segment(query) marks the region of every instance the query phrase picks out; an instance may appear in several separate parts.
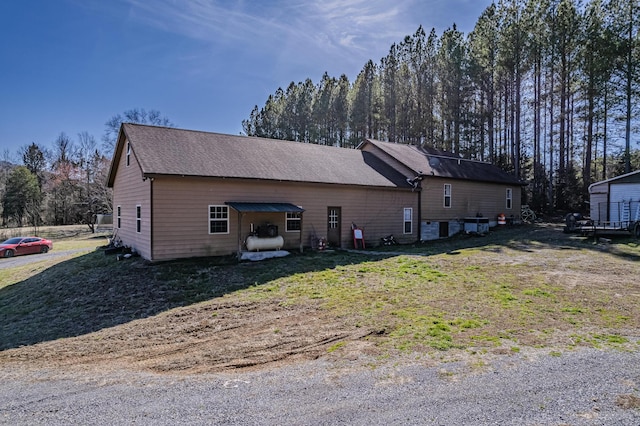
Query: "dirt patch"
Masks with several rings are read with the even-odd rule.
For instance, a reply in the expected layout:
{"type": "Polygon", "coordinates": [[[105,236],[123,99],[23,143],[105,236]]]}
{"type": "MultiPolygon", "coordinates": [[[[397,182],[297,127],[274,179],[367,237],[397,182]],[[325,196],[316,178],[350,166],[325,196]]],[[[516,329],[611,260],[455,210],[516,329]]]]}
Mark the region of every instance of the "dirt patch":
{"type": "Polygon", "coordinates": [[[632,394],[625,394],[623,395],[619,395],[616,401],[616,405],[624,409],[640,409],[640,397],[632,394]]]}
{"type": "Polygon", "coordinates": [[[312,307],[285,308],[273,302],[237,303],[230,304],[222,302],[205,303],[194,307],[176,309],[167,313],[78,337],[55,341],[9,351],[3,354],[2,358],[35,366],[59,367],[70,366],[91,368],[98,365],[104,368],[147,370],[158,372],[174,372],[199,373],[258,366],[284,360],[313,359],[327,353],[328,348],[337,341],[360,339],[364,335],[362,331],[329,317],[323,312],[312,307]]]}

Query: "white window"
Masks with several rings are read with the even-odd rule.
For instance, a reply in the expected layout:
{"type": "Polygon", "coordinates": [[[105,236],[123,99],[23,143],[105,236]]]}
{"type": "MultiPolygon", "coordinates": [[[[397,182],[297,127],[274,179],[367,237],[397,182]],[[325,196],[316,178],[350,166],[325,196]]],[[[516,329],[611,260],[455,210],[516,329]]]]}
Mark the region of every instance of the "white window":
{"type": "Polygon", "coordinates": [[[338,209],[334,208],[329,208],[328,227],[330,229],[338,229],[338,220],[339,218],[338,209]]]}
{"type": "Polygon", "coordinates": [[[209,205],[209,234],[229,234],[229,213],[228,206],[224,205],[209,205]]]}
{"type": "Polygon", "coordinates": [[[121,206],[117,206],[117,212],[116,216],[117,222],[117,228],[120,229],[121,227],[121,206]]]}
{"type": "Polygon", "coordinates": [[[139,233],[141,232],[141,205],[137,205],[136,208],[136,232],[139,233]]]}
{"type": "Polygon", "coordinates": [[[301,229],[301,212],[286,212],[286,232],[299,232],[301,229]]]}
{"type": "Polygon", "coordinates": [[[412,232],[412,212],[413,212],[412,208],[404,208],[404,234],[411,234],[412,232]]]}
{"type": "Polygon", "coordinates": [[[451,184],[444,184],[444,207],[446,208],[450,208],[452,204],[452,189],[451,184]]]}
{"type": "Polygon", "coordinates": [[[126,151],[126,166],[128,167],[130,164],[130,159],[131,151],[130,144],[131,143],[127,142],[126,151]]]}
{"type": "Polygon", "coordinates": [[[506,209],[512,209],[512,190],[511,188],[507,188],[506,191],[506,209]]]}

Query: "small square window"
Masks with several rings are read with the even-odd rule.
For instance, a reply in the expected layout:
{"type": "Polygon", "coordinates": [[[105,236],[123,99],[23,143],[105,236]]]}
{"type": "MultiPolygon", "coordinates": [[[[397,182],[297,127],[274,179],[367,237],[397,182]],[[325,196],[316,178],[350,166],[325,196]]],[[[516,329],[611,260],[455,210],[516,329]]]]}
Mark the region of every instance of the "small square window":
{"type": "Polygon", "coordinates": [[[301,229],[301,212],[286,212],[286,232],[299,232],[301,229]]]}

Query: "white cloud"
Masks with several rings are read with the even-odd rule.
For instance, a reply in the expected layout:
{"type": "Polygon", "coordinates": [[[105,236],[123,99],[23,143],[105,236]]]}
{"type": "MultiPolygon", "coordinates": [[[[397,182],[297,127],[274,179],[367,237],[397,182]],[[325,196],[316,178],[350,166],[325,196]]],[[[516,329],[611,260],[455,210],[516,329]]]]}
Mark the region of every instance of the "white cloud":
{"type": "MultiPolygon", "coordinates": [[[[473,13],[475,20],[479,14],[471,11],[470,0],[394,0],[277,0],[256,2],[224,0],[121,0],[128,8],[129,24],[146,26],[201,42],[196,45],[185,43],[195,50],[184,55],[193,58],[192,67],[206,72],[207,67],[220,67],[223,54],[234,53],[225,57],[224,61],[246,62],[248,68],[259,67],[255,74],[288,76],[289,81],[309,77],[318,78],[324,70],[335,76],[344,73],[352,80],[370,58],[376,62],[388,53],[391,44],[402,41],[406,35],[413,34],[421,24],[428,33],[434,25],[439,33],[455,21],[473,13]],[[196,60],[202,54],[202,63],[196,60]]],[[[491,0],[473,0],[476,10],[491,0]]]]}
{"type": "Polygon", "coordinates": [[[260,49],[272,51],[275,57],[282,56],[291,61],[314,58],[347,62],[351,67],[355,64],[363,65],[368,59],[376,60],[385,53],[391,43],[416,30],[419,25],[412,16],[413,1],[393,2],[386,0],[355,0],[345,1],[329,0],[314,2],[285,0],[274,2],[249,3],[214,0],[194,0],[190,1],[160,0],[151,2],[147,0],[126,0],[131,9],[129,18],[153,27],[194,39],[205,41],[213,47],[234,46],[240,49],[260,49]]]}

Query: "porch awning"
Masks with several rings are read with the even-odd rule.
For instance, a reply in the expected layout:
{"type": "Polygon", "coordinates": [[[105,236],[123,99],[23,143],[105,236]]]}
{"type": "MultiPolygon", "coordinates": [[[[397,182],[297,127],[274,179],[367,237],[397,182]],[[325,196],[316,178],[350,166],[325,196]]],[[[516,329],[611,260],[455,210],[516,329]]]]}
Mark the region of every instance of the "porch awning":
{"type": "Polygon", "coordinates": [[[225,202],[225,204],[229,206],[235,210],[239,212],[284,212],[288,213],[297,212],[304,212],[305,210],[301,208],[290,203],[267,203],[245,202],[225,202]]]}

